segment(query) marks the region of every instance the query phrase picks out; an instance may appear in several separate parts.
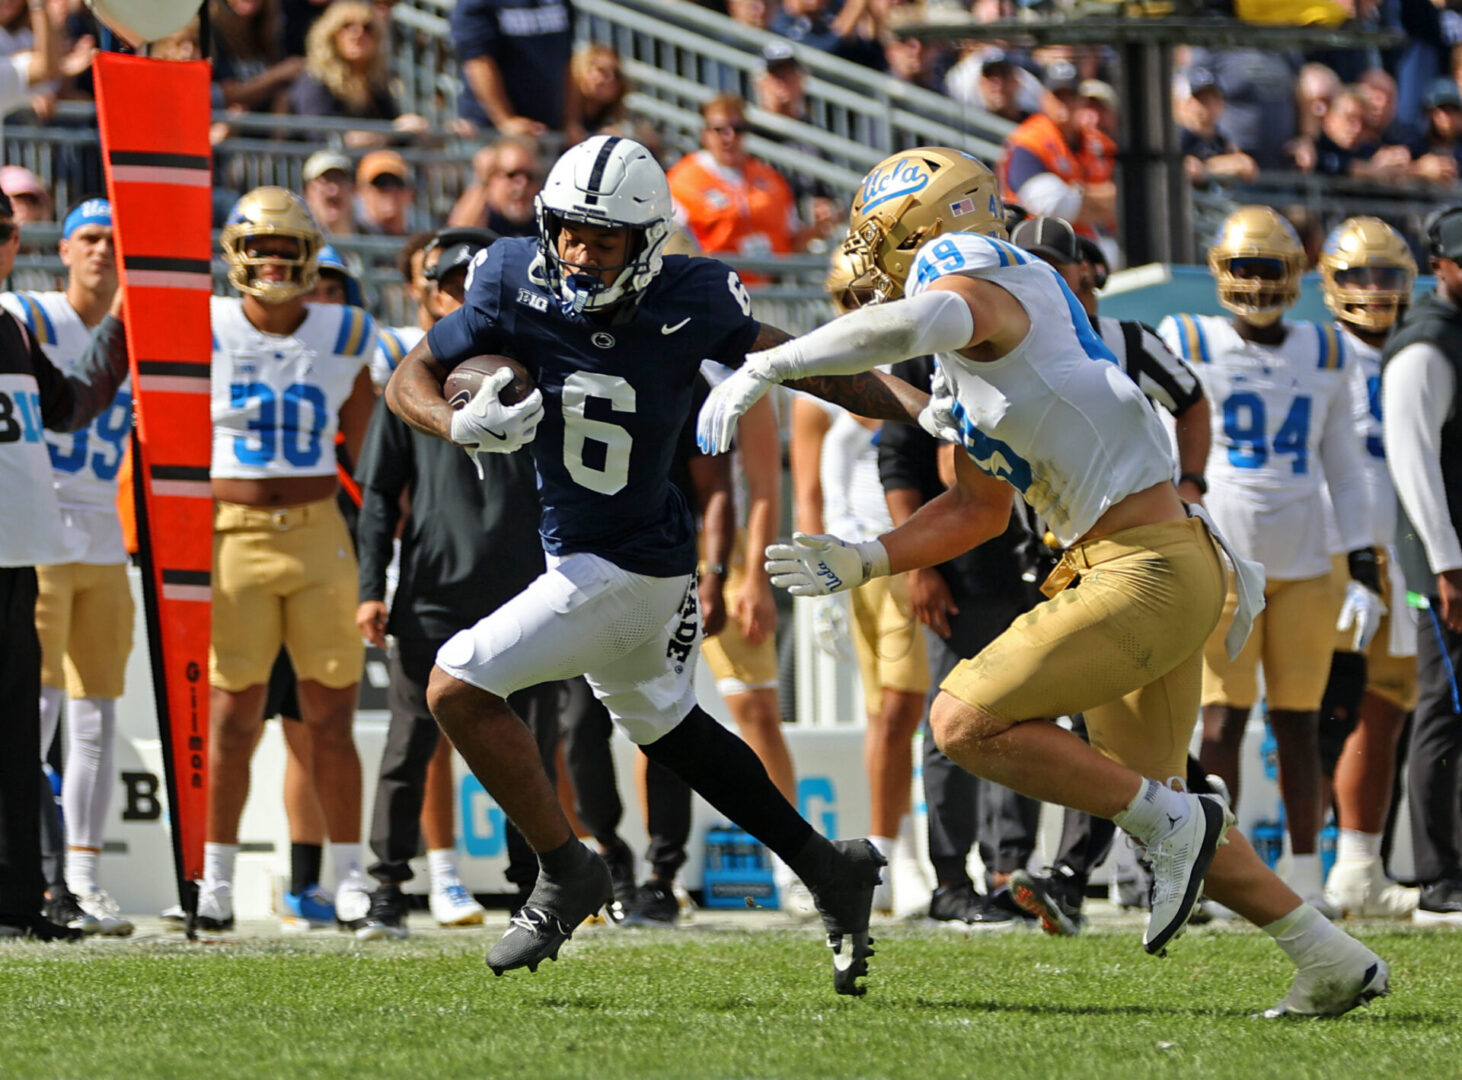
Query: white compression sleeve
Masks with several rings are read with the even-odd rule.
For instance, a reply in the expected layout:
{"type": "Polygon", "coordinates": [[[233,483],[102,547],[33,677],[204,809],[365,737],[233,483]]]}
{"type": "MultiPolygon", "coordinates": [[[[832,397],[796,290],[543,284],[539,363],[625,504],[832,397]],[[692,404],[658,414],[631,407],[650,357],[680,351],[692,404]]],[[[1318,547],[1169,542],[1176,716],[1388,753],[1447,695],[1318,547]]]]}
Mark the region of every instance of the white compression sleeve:
{"type": "Polygon", "coordinates": [[[815,375],[846,375],[868,371],[881,364],[893,363],[915,356],[952,351],[967,347],[974,333],[974,321],[967,302],[953,292],[939,290],[908,298],[856,309],[796,339],[748,357],[748,367],[779,382],[815,375]]]}
{"type": "Polygon", "coordinates": [[[70,700],[67,712],[68,755],[63,781],[62,797],[68,842],[71,846],[101,849],[103,845],[106,815],[114,783],[113,754],[116,720],[116,701],[108,698],[90,697],[70,700]]]}

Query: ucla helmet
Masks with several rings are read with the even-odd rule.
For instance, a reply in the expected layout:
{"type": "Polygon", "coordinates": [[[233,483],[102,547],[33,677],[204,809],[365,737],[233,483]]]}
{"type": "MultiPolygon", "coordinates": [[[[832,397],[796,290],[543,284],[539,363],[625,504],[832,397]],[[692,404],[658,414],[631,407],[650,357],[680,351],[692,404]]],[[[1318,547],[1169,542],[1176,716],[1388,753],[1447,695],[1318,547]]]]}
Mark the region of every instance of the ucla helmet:
{"type": "Polygon", "coordinates": [[[601,134],[571,147],[554,164],[535,202],[539,239],[550,290],[558,293],[565,312],[604,310],[645,288],[660,271],[665,245],[672,231],[673,213],[669,184],[663,169],[645,147],[632,139],[601,134]],[[579,266],[562,262],[558,252],[558,236],[565,222],[632,230],[625,263],[605,270],[619,269],[619,275],[607,286],[596,273],[584,273],[579,266]]]}
{"type": "Polygon", "coordinates": [[[1300,280],[1307,263],[1303,245],[1293,226],[1273,208],[1260,205],[1240,207],[1224,220],[1208,253],[1208,265],[1216,281],[1220,305],[1252,325],[1263,326],[1275,323],[1299,298],[1300,280]]]}
{"type": "Polygon", "coordinates": [[[302,295],[314,285],[318,272],[318,259],[324,238],[306,205],[298,196],[283,187],[263,186],[248,192],[233,206],[221,235],[221,244],[229,269],[229,281],[237,289],[269,303],[281,303],[302,295]],[[290,237],[298,242],[297,254],[290,256],[249,254],[249,239],[265,236],[290,237]],[[275,281],[260,278],[257,271],[265,266],[286,266],[290,272],[287,280],[275,281]]]}
{"type": "Polygon", "coordinates": [[[1393,227],[1375,217],[1357,216],[1346,220],[1328,235],[1319,260],[1323,294],[1327,307],[1338,320],[1364,330],[1379,333],[1389,330],[1410,298],[1417,274],[1417,266],[1407,243],[1393,227]]]}
{"type": "Polygon", "coordinates": [[[824,287],[831,301],[841,315],[864,305],[871,299],[873,290],[869,278],[858,274],[851,258],[843,246],[833,250],[829,264],[829,270],[824,282],[824,287]]]}
{"type": "Polygon", "coordinates": [[[1005,238],[1006,213],[995,174],[979,160],[958,150],[940,147],[921,147],[893,154],[875,166],[860,183],[851,208],[849,234],[842,247],[851,261],[854,278],[867,279],[877,301],[902,298],[907,275],[918,248],[931,238],[946,232],[973,232],[1005,238]]]}

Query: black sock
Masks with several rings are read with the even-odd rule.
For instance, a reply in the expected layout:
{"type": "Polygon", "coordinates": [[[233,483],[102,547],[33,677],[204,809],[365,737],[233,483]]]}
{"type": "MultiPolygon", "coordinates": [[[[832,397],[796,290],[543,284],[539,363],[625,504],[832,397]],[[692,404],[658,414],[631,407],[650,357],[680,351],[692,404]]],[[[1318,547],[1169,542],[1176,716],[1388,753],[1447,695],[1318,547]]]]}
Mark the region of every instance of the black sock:
{"type": "Polygon", "coordinates": [[[291,856],[291,894],[300,895],[310,887],[319,883],[323,856],[323,846],[318,844],[304,844],[292,842],[290,846],[291,856]]]}
{"type": "Polygon", "coordinates": [[[571,877],[576,866],[580,864],[588,850],[577,837],[573,837],[558,847],[538,854],[538,859],[542,868],[550,877],[561,880],[571,877]]]}
{"type": "Polygon", "coordinates": [[[678,774],[717,810],[766,845],[796,869],[793,859],[809,845],[809,837],[817,835],[773,784],[756,754],[742,741],[696,705],[681,723],[657,741],[640,746],[646,755],[678,774]]]}

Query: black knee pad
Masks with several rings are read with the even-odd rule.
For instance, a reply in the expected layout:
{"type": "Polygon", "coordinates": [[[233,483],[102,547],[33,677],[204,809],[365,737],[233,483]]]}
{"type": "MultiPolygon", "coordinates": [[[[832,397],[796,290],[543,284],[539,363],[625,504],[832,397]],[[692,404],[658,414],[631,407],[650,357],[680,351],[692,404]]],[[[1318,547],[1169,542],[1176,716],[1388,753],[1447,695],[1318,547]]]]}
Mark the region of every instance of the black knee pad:
{"type": "Polygon", "coordinates": [[[1335,652],[1333,656],[1328,682],[1320,708],[1318,737],[1323,776],[1332,777],[1345,741],[1357,725],[1359,709],[1367,681],[1367,667],[1364,655],[1351,652],[1335,652]]]}

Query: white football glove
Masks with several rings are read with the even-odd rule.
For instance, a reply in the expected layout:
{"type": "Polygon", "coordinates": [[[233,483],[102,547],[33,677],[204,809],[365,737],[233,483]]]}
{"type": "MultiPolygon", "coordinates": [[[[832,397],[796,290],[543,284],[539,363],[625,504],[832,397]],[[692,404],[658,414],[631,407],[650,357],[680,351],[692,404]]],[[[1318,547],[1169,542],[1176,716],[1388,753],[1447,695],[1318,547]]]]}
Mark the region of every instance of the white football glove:
{"type": "Polygon", "coordinates": [[[745,364],[714,387],[700,410],[697,426],[697,442],[702,453],[709,455],[724,453],[731,449],[738,421],[777,381],[762,370],[750,355],[745,364]]]}
{"type": "Polygon", "coordinates": [[[466,405],[453,413],[449,432],[451,441],[463,447],[482,473],[481,463],[477,459],[478,453],[505,453],[514,451],[531,442],[544,415],[543,398],[537,387],[521,401],[513,405],[506,405],[499,400],[498,394],[513,378],[513,371],[505,365],[488,377],[466,405]]]}
{"type": "Polygon", "coordinates": [[[889,557],[882,543],[877,540],[850,544],[835,536],[794,533],[792,544],[771,544],[765,550],[765,567],[773,584],[796,596],[818,596],[852,589],[874,577],[885,576],[889,573],[889,557]]]}
{"type": "Polygon", "coordinates": [[[842,595],[828,594],[810,598],[812,631],[815,642],[820,651],[835,659],[847,662],[855,662],[856,657],[851,644],[851,623],[848,598],[842,595]]]}
{"type": "Polygon", "coordinates": [[[1355,651],[1364,652],[1378,630],[1382,618],[1388,610],[1382,598],[1372,590],[1352,579],[1347,584],[1345,596],[1337,622],[1337,630],[1341,632],[1354,628],[1353,646],[1355,651]]]}
{"type": "Polygon", "coordinates": [[[937,439],[963,445],[963,434],[954,414],[956,399],[955,392],[945,375],[942,365],[936,362],[931,380],[930,401],[917,417],[920,427],[937,439]]]}

